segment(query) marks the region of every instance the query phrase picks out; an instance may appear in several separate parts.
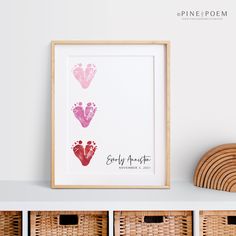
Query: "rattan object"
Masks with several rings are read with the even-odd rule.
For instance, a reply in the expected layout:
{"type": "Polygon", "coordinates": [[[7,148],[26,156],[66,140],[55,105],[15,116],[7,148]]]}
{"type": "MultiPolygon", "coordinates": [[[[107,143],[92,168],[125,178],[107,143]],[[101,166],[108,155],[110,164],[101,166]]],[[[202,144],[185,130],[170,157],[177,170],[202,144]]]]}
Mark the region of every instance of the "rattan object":
{"type": "Polygon", "coordinates": [[[35,212],[30,212],[30,236],[47,236],[49,235],[58,236],[108,236],[108,216],[107,212],[99,211],[39,211],[35,212]]]}
{"type": "Polygon", "coordinates": [[[22,213],[17,211],[0,211],[0,235],[3,236],[21,236],[22,234],[22,213]]]}
{"type": "Polygon", "coordinates": [[[201,223],[200,228],[201,236],[235,236],[236,234],[236,211],[201,211],[200,214],[200,219],[201,223]]]}
{"type": "Polygon", "coordinates": [[[159,236],[192,236],[192,212],[188,211],[117,211],[114,216],[115,222],[115,236],[148,236],[152,235],[159,236]]]}
{"type": "Polygon", "coordinates": [[[199,162],[196,168],[194,176],[194,185],[205,188],[220,190],[232,192],[236,192],[236,144],[225,144],[216,147],[207,152],[202,158],[199,162]]]}

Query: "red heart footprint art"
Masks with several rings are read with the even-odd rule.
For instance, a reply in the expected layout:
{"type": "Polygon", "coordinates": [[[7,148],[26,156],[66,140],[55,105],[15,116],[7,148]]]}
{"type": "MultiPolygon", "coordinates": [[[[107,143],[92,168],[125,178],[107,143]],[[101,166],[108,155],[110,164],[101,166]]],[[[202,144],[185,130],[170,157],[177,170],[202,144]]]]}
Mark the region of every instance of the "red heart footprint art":
{"type": "Polygon", "coordinates": [[[96,73],[96,66],[93,64],[87,64],[86,68],[84,70],[82,64],[80,63],[81,64],[77,64],[73,67],[72,72],[74,76],[80,83],[83,89],[87,89],[88,88],[96,73]]]}
{"type": "Polygon", "coordinates": [[[94,155],[97,148],[96,143],[92,141],[88,141],[85,147],[84,148],[83,143],[80,139],[80,141],[76,141],[72,146],[73,151],[75,155],[81,162],[83,166],[85,166],[89,165],[90,161],[94,155]]]}
{"type": "Polygon", "coordinates": [[[84,126],[84,128],[88,127],[96,112],[97,108],[95,104],[90,102],[86,104],[85,110],[82,103],[83,102],[80,102],[73,105],[72,110],[75,116],[80,122],[83,128],[84,126]]]}

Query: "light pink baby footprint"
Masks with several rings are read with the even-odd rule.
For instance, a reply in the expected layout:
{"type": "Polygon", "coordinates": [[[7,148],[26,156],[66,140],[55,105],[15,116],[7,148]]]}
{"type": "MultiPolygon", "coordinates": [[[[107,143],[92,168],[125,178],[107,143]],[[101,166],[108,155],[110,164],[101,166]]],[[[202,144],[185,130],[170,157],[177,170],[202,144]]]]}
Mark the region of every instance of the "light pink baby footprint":
{"type": "Polygon", "coordinates": [[[87,64],[87,66],[84,70],[82,64],[80,63],[75,65],[72,70],[74,76],[80,83],[83,89],[84,87],[84,89],[88,88],[96,73],[96,66],[93,64],[87,64]]]}
{"type": "Polygon", "coordinates": [[[72,110],[75,116],[80,122],[82,126],[83,127],[85,128],[89,126],[90,123],[96,112],[97,108],[95,104],[90,102],[89,102],[85,108],[85,110],[82,103],[83,102],[80,102],[73,105],[72,110]]]}

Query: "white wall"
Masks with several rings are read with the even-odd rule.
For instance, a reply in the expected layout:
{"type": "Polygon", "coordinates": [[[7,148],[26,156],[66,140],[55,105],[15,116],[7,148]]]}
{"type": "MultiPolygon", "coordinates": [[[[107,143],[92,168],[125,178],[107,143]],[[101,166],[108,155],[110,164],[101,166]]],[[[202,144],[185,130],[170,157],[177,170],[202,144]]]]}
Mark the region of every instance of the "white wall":
{"type": "Polygon", "coordinates": [[[146,0],[22,0],[0,0],[0,17],[1,41],[0,45],[1,111],[1,125],[0,129],[1,145],[0,168],[0,180],[49,180],[50,174],[50,41],[57,39],[87,39],[91,40],[104,39],[141,39],[170,40],[172,44],[171,55],[171,152],[172,180],[186,180],[192,178],[193,170],[199,158],[208,148],[222,143],[236,142],[236,56],[236,36],[235,32],[236,12],[235,1],[205,0],[196,1],[146,0]],[[177,11],[193,9],[208,10],[228,10],[228,17],[221,21],[183,21],[176,16],[177,11]]]}

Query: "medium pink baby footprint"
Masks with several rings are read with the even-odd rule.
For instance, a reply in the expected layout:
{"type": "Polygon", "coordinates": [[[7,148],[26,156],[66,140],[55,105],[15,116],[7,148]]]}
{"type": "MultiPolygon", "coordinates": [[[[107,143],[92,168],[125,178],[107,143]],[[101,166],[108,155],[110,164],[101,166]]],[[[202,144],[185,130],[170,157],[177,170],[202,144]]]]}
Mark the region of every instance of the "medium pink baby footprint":
{"type": "Polygon", "coordinates": [[[85,108],[85,110],[82,103],[83,102],[80,102],[73,105],[72,110],[75,116],[80,122],[82,126],[83,127],[85,128],[89,126],[90,123],[96,112],[97,108],[95,104],[90,102],[89,102],[85,108]]]}
{"type": "Polygon", "coordinates": [[[74,76],[80,83],[83,89],[84,87],[84,89],[88,88],[96,73],[96,66],[93,64],[87,64],[87,66],[84,70],[82,65],[81,63],[76,65],[75,65],[73,69],[72,70],[74,76]]]}

